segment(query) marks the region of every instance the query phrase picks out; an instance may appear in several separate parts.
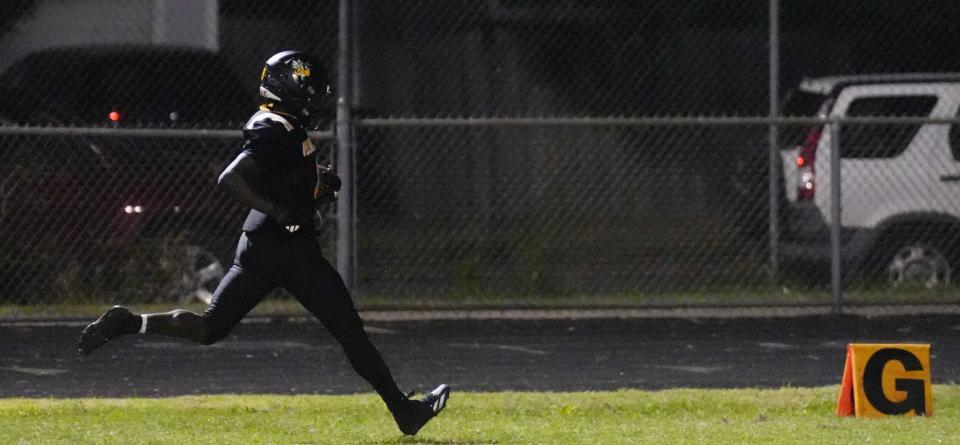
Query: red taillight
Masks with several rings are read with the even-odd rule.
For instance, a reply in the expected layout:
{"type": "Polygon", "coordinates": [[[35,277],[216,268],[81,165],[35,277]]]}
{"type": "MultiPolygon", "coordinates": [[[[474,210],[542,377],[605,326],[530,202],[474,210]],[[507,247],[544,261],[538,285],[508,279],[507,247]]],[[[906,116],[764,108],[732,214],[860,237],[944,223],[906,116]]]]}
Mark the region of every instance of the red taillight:
{"type": "Polygon", "coordinates": [[[798,165],[811,165],[811,169],[815,160],[816,152],[820,139],[824,129],[824,125],[819,125],[812,128],[804,140],[799,151],[798,165]]]}
{"type": "Polygon", "coordinates": [[[799,149],[799,153],[796,162],[799,172],[798,195],[798,200],[803,201],[812,201],[815,196],[815,172],[814,168],[817,148],[824,129],[822,124],[812,128],[799,149]]]}
{"type": "Polygon", "coordinates": [[[111,111],[108,115],[108,119],[113,122],[117,122],[119,121],[121,117],[119,112],[115,111],[111,111]]]}

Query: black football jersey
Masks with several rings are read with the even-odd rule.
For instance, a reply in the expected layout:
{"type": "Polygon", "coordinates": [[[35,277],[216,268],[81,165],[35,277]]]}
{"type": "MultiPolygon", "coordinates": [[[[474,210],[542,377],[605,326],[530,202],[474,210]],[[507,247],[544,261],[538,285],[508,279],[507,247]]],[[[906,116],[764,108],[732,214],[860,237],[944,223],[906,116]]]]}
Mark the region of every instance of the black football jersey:
{"type": "MultiPolygon", "coordinates": [[[[257,188],[269,198],[290,210],[292,219],[289,223],[299,225],[301,230],[312,230],[314,226],[315,201],[318,184],[317,150],[307,136],[306,132],[295,120],[270,111],[262,110],[253,115],[244,126],[244,138],[243,153],[255,160],[261,172],[256,184],[257,188]]],[[[255,209],[251,209],[243,225],[243,230],[249,232],[271,230],[283,230],[275,219],[255,209]]]]}

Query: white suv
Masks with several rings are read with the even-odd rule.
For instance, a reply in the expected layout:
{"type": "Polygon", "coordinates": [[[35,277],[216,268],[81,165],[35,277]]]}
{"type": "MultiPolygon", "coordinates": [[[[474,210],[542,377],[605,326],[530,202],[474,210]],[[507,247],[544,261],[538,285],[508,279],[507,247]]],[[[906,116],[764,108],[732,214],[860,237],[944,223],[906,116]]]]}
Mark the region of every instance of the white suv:
{"type": "MultiPolygon", "coordinates": [[[[949,284],[960,262],[960,127],[948,124],[848,124],[842,126],[840,136],[842,212],[841,216],[842,256],[849,277],[883,278],[891,284],[936,287],[949,284]]],[[[957,116],[960,105],[960,73],[823,77],[803,81],[791,102],[817,106],[819,115],[848,117],[885,116],[951,118],[957,116]]],[[[785,192],[788,203],[783,221],[782,249],[785,259],[829,260],[830,191],[831,187],[830,161],[831,137],[828,126],[817,126],[808,130],[800,145],[782,152],[785,192]]]]}

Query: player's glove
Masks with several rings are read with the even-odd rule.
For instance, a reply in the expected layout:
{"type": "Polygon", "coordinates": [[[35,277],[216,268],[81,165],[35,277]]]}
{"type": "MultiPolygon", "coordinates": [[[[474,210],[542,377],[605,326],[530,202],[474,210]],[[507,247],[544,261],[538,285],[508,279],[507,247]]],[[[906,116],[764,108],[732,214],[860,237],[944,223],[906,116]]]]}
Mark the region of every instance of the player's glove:
{"type": "Polygon", "coordinates": [[[337,192],[342,188],[342,181],[336,174],[331,166],[317,164],[318,183],[315,191],[315,195],[318,205],[337,201],[337,192]]]}

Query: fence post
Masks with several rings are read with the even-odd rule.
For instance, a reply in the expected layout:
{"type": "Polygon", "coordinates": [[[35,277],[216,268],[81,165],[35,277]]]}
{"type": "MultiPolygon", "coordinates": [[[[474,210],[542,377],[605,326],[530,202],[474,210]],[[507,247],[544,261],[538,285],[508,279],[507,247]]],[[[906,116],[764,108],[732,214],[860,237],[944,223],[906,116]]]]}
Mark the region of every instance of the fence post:
{"type": "MultiPolygon", "coordinates": [[[[779,193],[780,181],[778,127],[775,123],[770,123],[769,128],[768,200],[769,216],[769,280],[773,287],[779,282],[779,193]]],[[[779,114],[779,0],[769,0],[769,117],[775,119],[779,114]]]]}
{"type": "Polygon", "coordinates": [[[841,123],[839,117],[835,116],[830,119],[829,125],[830,129],[830,201],[831,221],[830,232],[831,254],[831,292],[833,299],[833,313],[838,315],[842,313],[843,307],[843,299],[841,259],[841,183],[842,177],[841,173],[840,150],[841,146],[840,133],[841,123]]]}
{"type": "Polygon", "coordinates": [[[354,269],[355,248],[354,243],[354,210],[355,198],[354,161],[352,145],[351,99],[350,40],[350,12],[349,8],[350,0],[340,0],[338,16],[337,86],[336,134],[337,154],[337,173],[341,178],[343,184],[337,200],[337,256],[336,260],[337,268],[351,294],[355,286],[354,269]]]}

